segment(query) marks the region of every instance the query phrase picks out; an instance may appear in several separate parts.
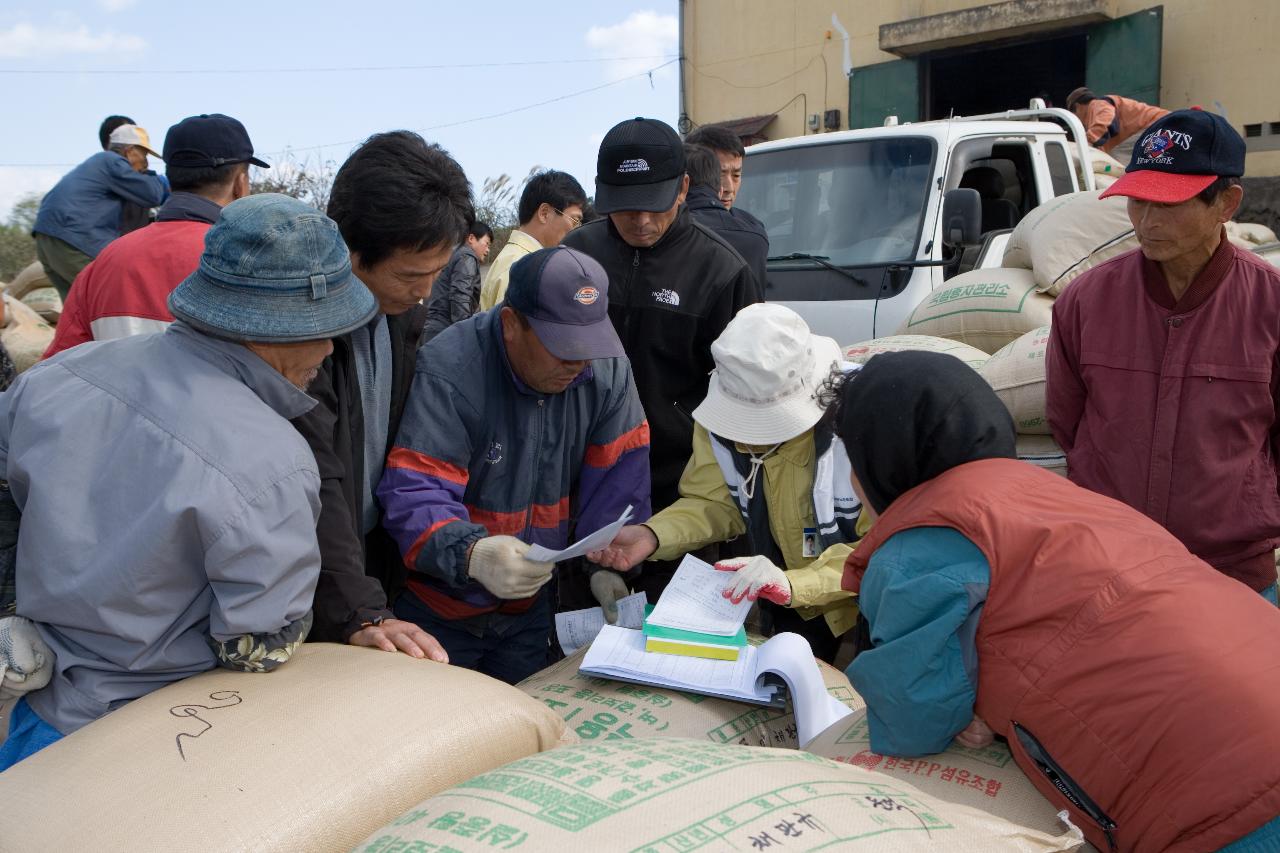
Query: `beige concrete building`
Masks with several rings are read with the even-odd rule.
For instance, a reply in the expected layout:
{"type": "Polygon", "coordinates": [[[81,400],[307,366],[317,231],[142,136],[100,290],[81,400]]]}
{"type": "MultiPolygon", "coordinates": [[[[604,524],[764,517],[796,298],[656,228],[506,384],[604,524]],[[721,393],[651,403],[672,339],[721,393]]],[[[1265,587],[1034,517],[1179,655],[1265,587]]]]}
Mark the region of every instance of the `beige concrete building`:
{"type": "Polygon", "coordinates": [[[749,142],[881,124],[891,114],[906,122],[1024,107],[1036,95],[1060,105],[1075,86],[1133,97],[1173,109],[1196,105],[1225,114],[1249,142],[1248,175],[1280,175],[1280,64],[1275,55],[1280,26],[1280,0],[1167,0],[1159,7],[1147,0],[1017,0],[987,4],[948,0],[681,0],[681,128],[731,121],[749,142]]]}

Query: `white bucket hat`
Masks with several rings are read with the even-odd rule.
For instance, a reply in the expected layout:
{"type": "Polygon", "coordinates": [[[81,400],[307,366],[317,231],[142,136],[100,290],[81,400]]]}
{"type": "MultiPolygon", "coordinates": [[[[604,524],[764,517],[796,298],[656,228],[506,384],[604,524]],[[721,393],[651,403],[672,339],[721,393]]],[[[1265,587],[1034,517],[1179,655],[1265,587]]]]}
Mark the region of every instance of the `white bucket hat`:
{"type": "Polygon", "coordinates": [[[710,348],[716,367],[711,375],[707,397],[693,412],[693,418],[711,433],[736,442],[753,445],[770,445],[790,440],[814,426],[824,413],[816,395],[826,378],[841,364],[841,349],[833,339],[812,334],[803,319],[790,309],[774,304],[754,304],[741,310],[710,348]]]}

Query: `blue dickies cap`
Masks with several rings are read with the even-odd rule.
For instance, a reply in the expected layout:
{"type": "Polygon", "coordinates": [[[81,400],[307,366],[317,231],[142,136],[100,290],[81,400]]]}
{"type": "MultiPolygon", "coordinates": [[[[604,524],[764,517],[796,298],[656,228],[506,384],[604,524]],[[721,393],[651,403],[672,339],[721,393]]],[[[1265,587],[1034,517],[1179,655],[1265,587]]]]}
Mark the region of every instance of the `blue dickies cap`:
{"type": "Polygon", "coordinates": [[[587,255],[565,246],[538,250],[517,261],[511,269],[505,303],[527,319],[543,346],[556,357],[566,361],[622,357],[625,351],[608,315],[608,277],[600,264],[587,255]]]}

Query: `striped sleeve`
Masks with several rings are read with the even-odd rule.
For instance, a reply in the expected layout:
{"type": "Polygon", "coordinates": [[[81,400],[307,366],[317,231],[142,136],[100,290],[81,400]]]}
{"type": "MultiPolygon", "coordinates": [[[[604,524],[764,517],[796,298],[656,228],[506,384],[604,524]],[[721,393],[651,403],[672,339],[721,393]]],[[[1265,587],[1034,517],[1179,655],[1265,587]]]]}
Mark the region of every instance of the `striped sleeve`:
{"type": "Polygon", "coordinates": [[[472,521],[463,500],[469,476],[466,465],[469,459],[472,412],[457,391],[438,376],[419,370],[413,381],[396,442],[390,452],[376,493],[384,511],[383,526],[396,541],[406,567],[441,579],[457,587],[466,582],[466,551],[472,543],[486,535],[485,527],[472,521]]]}
{"type": "Polygon", "coordinates": [[[633,509],[632,524],[648,520],[651,513],[649,456],[650,432],[634,383],[629,362],[624,358],[613,360],[612,371],[600,370],[598,376],[609,375],[612,385],[602,397],[606,402],[593,425],[582,465],[578,488],[579,506],[578,535],[596,530],[617,519],[629,504],[633,509]]]}

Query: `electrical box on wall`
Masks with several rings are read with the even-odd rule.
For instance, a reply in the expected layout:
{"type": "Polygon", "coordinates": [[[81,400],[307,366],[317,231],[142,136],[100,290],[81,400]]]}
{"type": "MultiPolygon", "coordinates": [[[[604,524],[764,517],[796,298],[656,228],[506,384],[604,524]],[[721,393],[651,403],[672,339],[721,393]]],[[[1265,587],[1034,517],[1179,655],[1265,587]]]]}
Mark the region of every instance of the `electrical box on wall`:
{"type": "Polygon", "coordinates": [[[807,123],[808,129],[812,131],[817,131],[820,127],[822,118],[818,113],[808,115],[807,123]]]}
{"type": "Polygon", "coordinates": [[[826,130],[839,130],[841,122],[841,113],[839,109],[826,110],[823,117],[824,121],[824,126],[826,130]]]}

